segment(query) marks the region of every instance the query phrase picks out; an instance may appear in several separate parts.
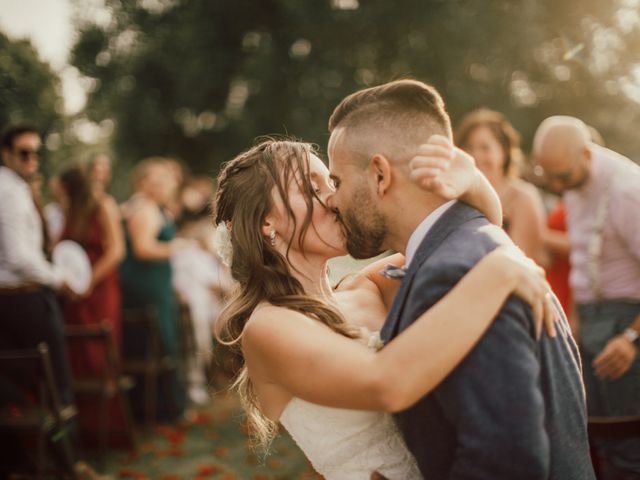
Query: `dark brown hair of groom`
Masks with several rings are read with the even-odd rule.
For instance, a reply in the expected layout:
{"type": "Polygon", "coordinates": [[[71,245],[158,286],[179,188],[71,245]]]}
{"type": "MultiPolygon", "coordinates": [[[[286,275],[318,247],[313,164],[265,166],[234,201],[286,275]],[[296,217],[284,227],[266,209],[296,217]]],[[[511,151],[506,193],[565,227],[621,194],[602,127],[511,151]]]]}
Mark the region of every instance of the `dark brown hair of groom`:
{"type": "Polygon", "coordinates": [[[358,91],[344,98],[334,110],[329,120],[328,128],[331,133],[339,125],[349,126],[360,124],[364,121],[378,119],[383,117],[390,118],[401,116],[405,118],[420,117],[423,125],[425,119],[429,123],[433,130],[451,137],[451,124],[442,99],[434,87],[413,79],[402,79],[358,91]]]}

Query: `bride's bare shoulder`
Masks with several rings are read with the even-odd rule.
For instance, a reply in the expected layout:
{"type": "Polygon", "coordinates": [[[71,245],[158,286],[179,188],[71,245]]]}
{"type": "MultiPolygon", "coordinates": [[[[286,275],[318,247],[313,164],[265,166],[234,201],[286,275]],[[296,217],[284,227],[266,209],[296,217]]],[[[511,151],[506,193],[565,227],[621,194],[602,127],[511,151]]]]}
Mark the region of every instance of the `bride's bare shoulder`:
{"type": "Polygon", "coordinates": [[[282,335],[299,325],[312,325],[315,323],[312,319],[301,313],[288,308],[271,304],[267,302],[262,302],[254,309],[246,323],[243,330],[243,344],[248,338],[251,342],[261,338],[270,338],[275,335],[282,335]]]}
{"type": "Polygon", "coordinates": [[[275,318],[280,318],[284,317],[287,318],[292,315],[306,317],[302,314],[286,307],[272,304],[268,302],[260,302],[255,308],[251,314],[247,323],[247,324],[264,321],[268,319],[272,320],[275,318]]]}

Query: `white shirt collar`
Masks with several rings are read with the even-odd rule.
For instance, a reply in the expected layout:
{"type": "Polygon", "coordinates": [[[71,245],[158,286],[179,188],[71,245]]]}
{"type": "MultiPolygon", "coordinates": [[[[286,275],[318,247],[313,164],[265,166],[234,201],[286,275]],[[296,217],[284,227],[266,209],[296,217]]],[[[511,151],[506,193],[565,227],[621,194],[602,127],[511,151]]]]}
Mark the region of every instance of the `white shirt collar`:
{"type": "Polygon", "coordinates": [[[433,210],[417,227],[412,234],[407,244],[405,256],[405,266],[408,267],[413,259],[418,248],[430,230],[440,217],[451,207],[458,201],[452,200],[433,210]]]}

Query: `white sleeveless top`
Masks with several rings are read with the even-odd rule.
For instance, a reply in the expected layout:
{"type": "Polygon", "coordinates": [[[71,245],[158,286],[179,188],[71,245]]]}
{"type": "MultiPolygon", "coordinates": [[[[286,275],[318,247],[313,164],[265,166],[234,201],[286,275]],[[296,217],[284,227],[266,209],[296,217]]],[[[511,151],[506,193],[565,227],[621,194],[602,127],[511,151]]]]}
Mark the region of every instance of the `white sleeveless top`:
{"type": "Polygon", "coordinates": [[[327,480],[368,480],[375,470],[390,480],[415,480],[422,479],[414,458],[408,450],[390,414],[379,412],[339,409],[313,404],[297,398],[292,398],[281,415],[280,422],[305,454],[316,470],[327,480]]]}

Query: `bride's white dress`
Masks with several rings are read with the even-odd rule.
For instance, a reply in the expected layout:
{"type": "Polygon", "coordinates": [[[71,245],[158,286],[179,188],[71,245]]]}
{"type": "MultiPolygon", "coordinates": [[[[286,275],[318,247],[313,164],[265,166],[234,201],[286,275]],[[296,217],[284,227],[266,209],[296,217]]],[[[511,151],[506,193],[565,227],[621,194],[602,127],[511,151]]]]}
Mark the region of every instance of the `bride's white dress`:
{"type": "Polygon", "coordinates": [[[294,397],[286,407],[279,420],[308,458],[317,472],[324,476],[326,480],[368,480],[375,470],[390,480],[407,480],[422,479],[414,459],[405,444],[390,414],[379,412],[351,410],[332,408],[310,403],[294,397]]]}

